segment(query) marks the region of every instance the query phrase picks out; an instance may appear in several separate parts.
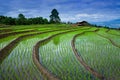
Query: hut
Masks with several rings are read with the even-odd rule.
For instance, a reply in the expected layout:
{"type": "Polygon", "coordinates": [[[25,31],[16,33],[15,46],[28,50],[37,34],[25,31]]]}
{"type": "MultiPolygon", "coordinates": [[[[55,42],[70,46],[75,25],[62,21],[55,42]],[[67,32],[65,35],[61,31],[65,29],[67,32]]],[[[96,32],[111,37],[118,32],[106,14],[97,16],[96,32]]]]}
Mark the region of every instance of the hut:
{"type": "Polygon", "coordinates": [[[79,26],[89,26],[91,24],[86,21],[80,21],[82,22],[77,22],[76,25],[79,26]]]}

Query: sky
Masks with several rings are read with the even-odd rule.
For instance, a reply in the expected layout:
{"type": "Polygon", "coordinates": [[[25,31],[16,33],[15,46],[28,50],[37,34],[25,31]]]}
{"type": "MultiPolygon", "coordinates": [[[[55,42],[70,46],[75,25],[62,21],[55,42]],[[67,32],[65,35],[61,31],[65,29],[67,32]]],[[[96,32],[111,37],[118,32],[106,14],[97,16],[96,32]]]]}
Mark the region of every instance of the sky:
{"type": "Polygon", "coordinates": [[[120,0],[0,0],[0,15],[15,17],[17,17],[19,13],[21,13],[25,15],[27,17],[36,17],[40,16],[49,19],[49,15],[51,14],[51,10],[55,8],[58,10],[61,20],[66,22],[68,21],[75,22],[85,20],[89,22],[99,22],[108,21],[116,19],[120,19],[120,0]]]}

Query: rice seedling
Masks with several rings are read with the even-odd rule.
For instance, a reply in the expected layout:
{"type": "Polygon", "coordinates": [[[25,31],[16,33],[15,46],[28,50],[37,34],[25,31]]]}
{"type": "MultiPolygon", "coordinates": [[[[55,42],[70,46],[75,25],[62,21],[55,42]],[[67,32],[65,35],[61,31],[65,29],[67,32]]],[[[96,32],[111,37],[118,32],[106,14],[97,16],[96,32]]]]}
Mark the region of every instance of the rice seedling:
{"type": "Polygon", "coordinates": [[[120,79],[119,75],[120,75],[119,71],[120,72],[119,64],[120,66],[119,62],[120,64],[120,49],[117,47],[116,47],[113,45],[106,39],[99,36],[95,33],[87,33],[84,35],[82,35],[76,38],[76,49],[78,50],[79,54],[80,55],[82,56],[86,63],[98,72],[104,75],[107,79],[111,80],[112,79],[116,80],[120,79]]]}

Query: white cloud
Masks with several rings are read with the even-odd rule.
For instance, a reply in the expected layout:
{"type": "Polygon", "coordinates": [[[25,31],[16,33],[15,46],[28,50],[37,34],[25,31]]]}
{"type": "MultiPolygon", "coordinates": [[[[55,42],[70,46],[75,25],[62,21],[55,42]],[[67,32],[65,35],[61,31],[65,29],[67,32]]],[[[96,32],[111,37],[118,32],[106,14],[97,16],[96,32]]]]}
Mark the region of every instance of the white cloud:
{"type": "Polygon", "coordinates": [[[118,1],[104,1],[96,0],[98,1],[92,0],[61,0],[39,0],[35,1],[29,0],[24,1],[22,0],[11,0],[7,1],[7,3],[3,1],[2,5],[0,7],[0,13],[1,13],[6,16],[8,16],[17,17],[19,13],[23,13],[26,17],[34,17],[41,16],[49,19],[49,17],[50,13],[53,8],[56,8],[60,14],[60,17],[62,21],[71,21],[73,22],[80,21],[84,20],[92,22],[97,22],[106,21],[114,19],[116,19],[120,18],[120,7],[119,9],[120,2],[118,1]]]}
{"type": "Polygon", "coordinates": [[[78,14],[74,17],[83,18],[91,18],[98,19],[102,17],[104,17],[104,15],[98,14],[88,14],[84,13],[82,14],[78,14]]]}
{"type": "Polygon", "coordinates": [[[64,14],[60,15],[61,19],[64,21],[73,21],[71,22],[81,21],[85,20],[91,22],[100,22],[107,21],[115,19],[118,19],[119,18],[119,14],[118,16],[110,14],[99,14],[101,13],[97,14],[93,14],[83,13],[79,13],[77,14],[64,14]]]}
{"type": "Polygon", "coordinates": [[[49,16],[45,15],[45,13],[40,11],[41,10],[34,9],[36,10],[30,9],[22,9],[21,7],[21,9],[10,11],[5,14],[6,16],[17,17],[18,15],[18,14],[22,13],[23,14],[27,17],[41,17],[39,16],[46,18],[49,16]]]}
{"type": "Polygon", "coordinates": [[[16,11],[12,11],[8,12],[4,15],[12,17],[17,17],[19,13],[16,11]]]}
{"type": "MultiPolygon", "coordinates": [[[[97,13],[95,14],[81,13],[77,12],[79,13],[63,13],[65,14],[60,13],[60,15],[59,15],[61,19],[61,20],[66,22],[69,21],[74,22],[81,21],[85,20],[91,22],[100,22],[107,21],[120,18],[120,15],[108,14],[97,13]]],[[[8,12],[5,14],[6,16],[17,17],[19,13],[21,13],[25,15],[27,17],[38,17],[39,16],[49,19],[50,12],[49,11],[43,12],[39,11],[41,10],[33,9],[35,10],[31,9],[21,9],[23,8],[16,10],[8,12]]]]}
{"type": "Polygon", "coordinates": [[[84,13],[80,14],[77,14],[75,15],[76,19],[81,20],[86,20],[91,22],[95,21],[93,22],[101,21],[105,21],[110,19],[110,17],[109,17],[105,14],[91,14],[84,13]]]}

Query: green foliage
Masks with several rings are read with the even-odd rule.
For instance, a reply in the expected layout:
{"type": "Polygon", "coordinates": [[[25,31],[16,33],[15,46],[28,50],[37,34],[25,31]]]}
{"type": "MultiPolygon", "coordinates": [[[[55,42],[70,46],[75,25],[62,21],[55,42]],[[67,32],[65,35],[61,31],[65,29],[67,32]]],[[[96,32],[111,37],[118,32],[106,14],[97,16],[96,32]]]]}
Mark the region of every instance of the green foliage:
{"type": "Polygon", "coordinates": [[[35,18],[31,18],[27,19],[27,23],[30,24],[48,24],[48,20],[43,18],[44,17],[37,17],[35,18]]]}
{"type": "MultiPolygon", "coordinates": [[[[81,35],[76,38],[75,44],[76,48],[78,51],[79,55],[81,55],[83,59],[89,66],[101,74],[105,76],[105,78],[109,78],[107,79],[110,80],[110,78],[114,78],[114,80],[116,80],[120,79],[119,74],[120,76],[119,71],[119,61],[120,61],[119,57],[120,53],[120,49],[110,43],[109,40],[96,34],[97,33],[88,32],[90,33],[86,33],[83,35],[81,35]]],[[[106,29],[103,29],[103,30],[101,28],[100,32],[97,32],[100,34],[108,37],[113,40],[116,44],[120,43],[119,37],[115,35],[112,35],[108,33],[105,33],[105,31],[102,31],[106,29]]]]}
{"type": "MultiPolygon", "coordinates": [[[[75,28],[67,24],[49,24],[45,25],[20,25],[8,27],[0,27],[0,31],[5,31],[1,33],[0,34],[4,34],[14,32],[19,32],[33,30],[37,30],[43,33],[45,30],[47,33],[26,37],[22,40],[18,44],[15,48],[11,50],[10,54],[4,60],[0,65],[0,80],[43,80],[43,77],[36,67],[33,62],[32,56],[33,48],[38,41],[43,40],[51,36],[52,35],[62,32],[69,31],[65,29],[75,28]],[[53,30],[57,30],[55,29],[59,29],[59,31],[55,31],[49,32],[46,31],[53,30]],[[9,30],[12,30],[8,32],[4,32],[9,29],[9,30]]],[[[89,26],[87,27],[81,27],[83,28],[75,27],[79,31],[75,31],[68,33],[58,35],[52,38],[42,45],[40,45],[39,50],[39,56],[40,62],[49,72],[53,74],[61,80],[98,80],[79,63],[72,50],[71,41],[74,35],[81,33],[85,31],[92,31],[98,28],[95,27],[91,27],[91,29],[86,29],[90,27],[89,26]]],[[[100,36],[93,32],[86,32],[86,33],[77,37],[75,41],[75,46],[78,51],[78,53],[88,65],[96,71],[105,76],[106,80],[110,80],[111,79],[115,80],[119,80],[120,70],[119,65],[120,59],[119,57],[120,53],[120,49],[111,44],[112,43],[108,40],[100,36]]],[[[112,40],[117,44],[120,44],[119,36],[120,34],[119,30],[111,30],[110,28],[110,31],[106,33],[105,31],[108,30],[105,28],[99,28],[101,30],[96,33],[98,33],[105,36],[110,38],[112,40]]],[[[7,45],[16,38],[23,35],[34,33],[35,32],[29,32],[25,33],[21,33],[13,35],[8,35],[10,36],[3,39],[0,39],[0,49],[4,48],[7,45]]],[[[26,21],[30,20],[32,22],[33,18],[29,19],[26,21]]],[[[4,17],[0,17],[1,18],[6,18],[4,17]]]]}
{"type": "Polygon", "coordinates": [[[50,19],[50,23],[60,23],[61,19],[60,21],[59,12],[58,13],[57,9],[53,9],[51,12],[50,19]]]}
{"type": "Polygon", "coordinates": [[[19,13],[18,18],[14,18],[5,16],[0,16],[0,24],[13,25],[25,25],[38,24],[48,24],[49,23],[47,19],[42,17],[28,18],[24,18],[26,17],[22,14],[20,14],[19,13]]]}
{"type": "Polygon", "coordinates": [[[0,24],[1,24],[14,25],[15,23],[15,18],[3,16],[0,16],[0,24]]]}
{"type": "Polygon", "coordinates": [[[26,19],[24,15],[23,14],[19,14],[18,17],[15,22],[16,22],[17,25],[25,25],[26,23],[26,19]]]}

